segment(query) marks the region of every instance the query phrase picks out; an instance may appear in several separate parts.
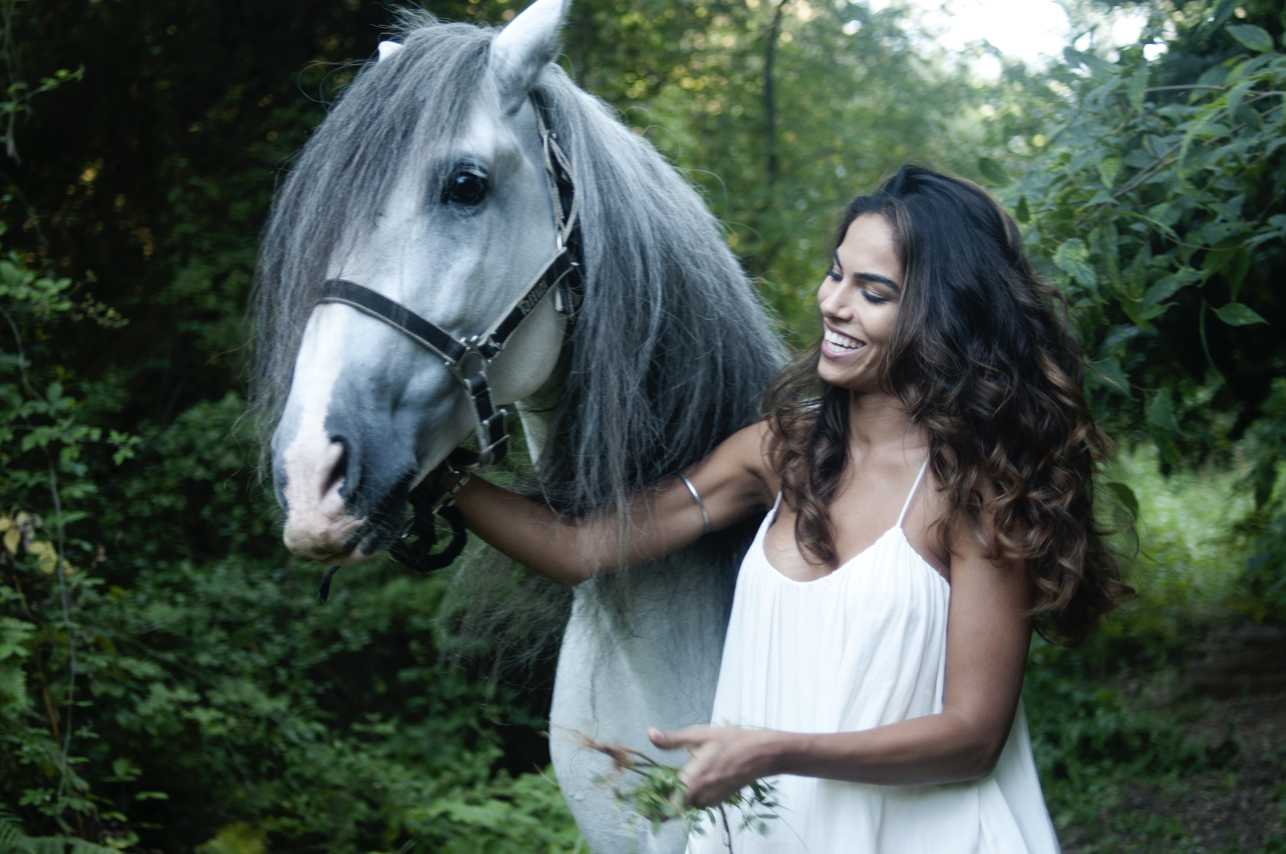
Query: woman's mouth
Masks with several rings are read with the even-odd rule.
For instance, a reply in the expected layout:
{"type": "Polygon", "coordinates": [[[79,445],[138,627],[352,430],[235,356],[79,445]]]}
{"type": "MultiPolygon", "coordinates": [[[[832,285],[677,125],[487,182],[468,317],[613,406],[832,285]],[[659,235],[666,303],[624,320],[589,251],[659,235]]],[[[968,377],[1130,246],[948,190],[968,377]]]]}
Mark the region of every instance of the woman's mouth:
{"type": "Polygon", "coordinates": [[[838,332],[827,326],[824,330],[822,349],[823,354],[829,358],[840,358],[852,354],[865,345],[863,342],[838,332]]]}

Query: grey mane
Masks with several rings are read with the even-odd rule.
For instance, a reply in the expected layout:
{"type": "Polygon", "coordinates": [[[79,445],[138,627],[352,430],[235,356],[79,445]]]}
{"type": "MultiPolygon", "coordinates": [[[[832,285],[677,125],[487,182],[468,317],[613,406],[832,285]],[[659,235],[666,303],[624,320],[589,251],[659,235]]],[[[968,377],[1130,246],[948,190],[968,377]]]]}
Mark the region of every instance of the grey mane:
{"type": "MultiPolygon", "coordinates": [[[[551,123],[573,166],[581,214],[586,292],[560,366],[561,378],[553,401],[554,424],[538,466],[522,487],[562,512],[579,515],[596,509],[624,507],[629,495],[703,458],[726,436],[757,418],[759,397],[784,357],[749,281],[723,240],[720,227],[698,195],[647,142],[620,124],[603,103],[577,88],[557,66],[550,65],[536,86],[550,110],[551,123]]],[[[428,157],[464,128],[471,99],[484,74],[491,30],[407,14],[402,49],[388,61],[366,67],[307,147],[275,203],[263,244],[257,283],[259,365],[257,400],[272,422],[286,393],[300,332],[329,262],[329,253],[349,231],[367,229],[406,157],[428,157]]],[[[512,564],[476,555],[457,574],[454,601],[466,603],[456,627],[467,635],[542,629],[551,637],[569,606],[564,592],[528,574],[515,586],[512,564]]],[[[703,552],[734,575],[745,530],[703,539],[703,552]]],[[[610,586],[619,605],[628,601],[629,573],[621,573],[610,586]]]]}

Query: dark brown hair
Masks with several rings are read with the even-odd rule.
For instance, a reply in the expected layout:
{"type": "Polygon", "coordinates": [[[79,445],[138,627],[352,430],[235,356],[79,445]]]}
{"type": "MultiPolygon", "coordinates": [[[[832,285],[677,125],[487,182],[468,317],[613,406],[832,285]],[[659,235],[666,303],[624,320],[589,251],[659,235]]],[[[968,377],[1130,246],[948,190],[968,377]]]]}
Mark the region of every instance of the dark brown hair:
{"type": "MultiPolygon", "coordinates": [[[[884,386],[896,394],[930,439],[930,468],[948,506],[938,523],[945,534],[961,520],[997,560],[1023,560],[1034,592],[1033,612],[1044,635],[1067,646],[1080,643],[1103,615],[1134,593],[1121,579],[1118,563],[1094,517],[1094,476],[1113,446],[1091,417],[1081,387],[1083,359],[1060,314],[1061,294],[1035,277],[1026,259],[1016,224],[990,196],[973,183],[907,165],[872,194],[858,196],[849,204],[834,243],[839,247],[851,223],[861,214],[881,214],[893,229],[904,263],[904,280],[897,318],[881,373],[884,386]],[[990,534],[983,525],[984,513],[992,515],[990,534]]],[[[836,559],[829,507],[848,460],[850,393],[819,379],[817,344],[792,361],[767,390],[763,406],[772,427],[771,454],[781,478],[784,499],[797,514],[795,536],[806,555],[826,564],[836,559]]]]}

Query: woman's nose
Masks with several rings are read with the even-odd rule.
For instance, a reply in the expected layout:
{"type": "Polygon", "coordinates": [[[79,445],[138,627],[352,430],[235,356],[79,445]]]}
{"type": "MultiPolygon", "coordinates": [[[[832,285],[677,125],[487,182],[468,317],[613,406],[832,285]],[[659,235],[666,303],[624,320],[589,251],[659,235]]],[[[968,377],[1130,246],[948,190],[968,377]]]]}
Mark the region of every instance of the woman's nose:
{"type": "Polygon", "coordinates": [[[843,298],[840,288],[827,288],[824,284],[819,293],[819,306],[824,316],[835,317],[841,319],[850,319],[852,312],[851,306],[843,298]]]}

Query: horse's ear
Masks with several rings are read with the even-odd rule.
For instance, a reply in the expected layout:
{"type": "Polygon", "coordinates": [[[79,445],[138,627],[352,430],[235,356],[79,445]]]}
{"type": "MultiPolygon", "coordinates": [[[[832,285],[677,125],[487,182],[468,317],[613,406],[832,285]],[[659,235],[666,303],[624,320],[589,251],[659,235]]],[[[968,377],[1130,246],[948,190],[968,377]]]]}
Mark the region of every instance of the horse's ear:
{"type": "Polygon", "coordinates": [[[378,61],[382,61],[387,60],[403,48],[402,44],[388,40],[382,41],[378,44],[378,61]]]}
{"type": "Polygon", "coordinates": [[[557,57],[560,47],[558,35],[569,5],[569,0],[536,0],[511,22],[495,37],[490,46],[489,69],[500,94],[504,111],[510,113],[516,111],[526,98],[543,68],[557,57]]]}

